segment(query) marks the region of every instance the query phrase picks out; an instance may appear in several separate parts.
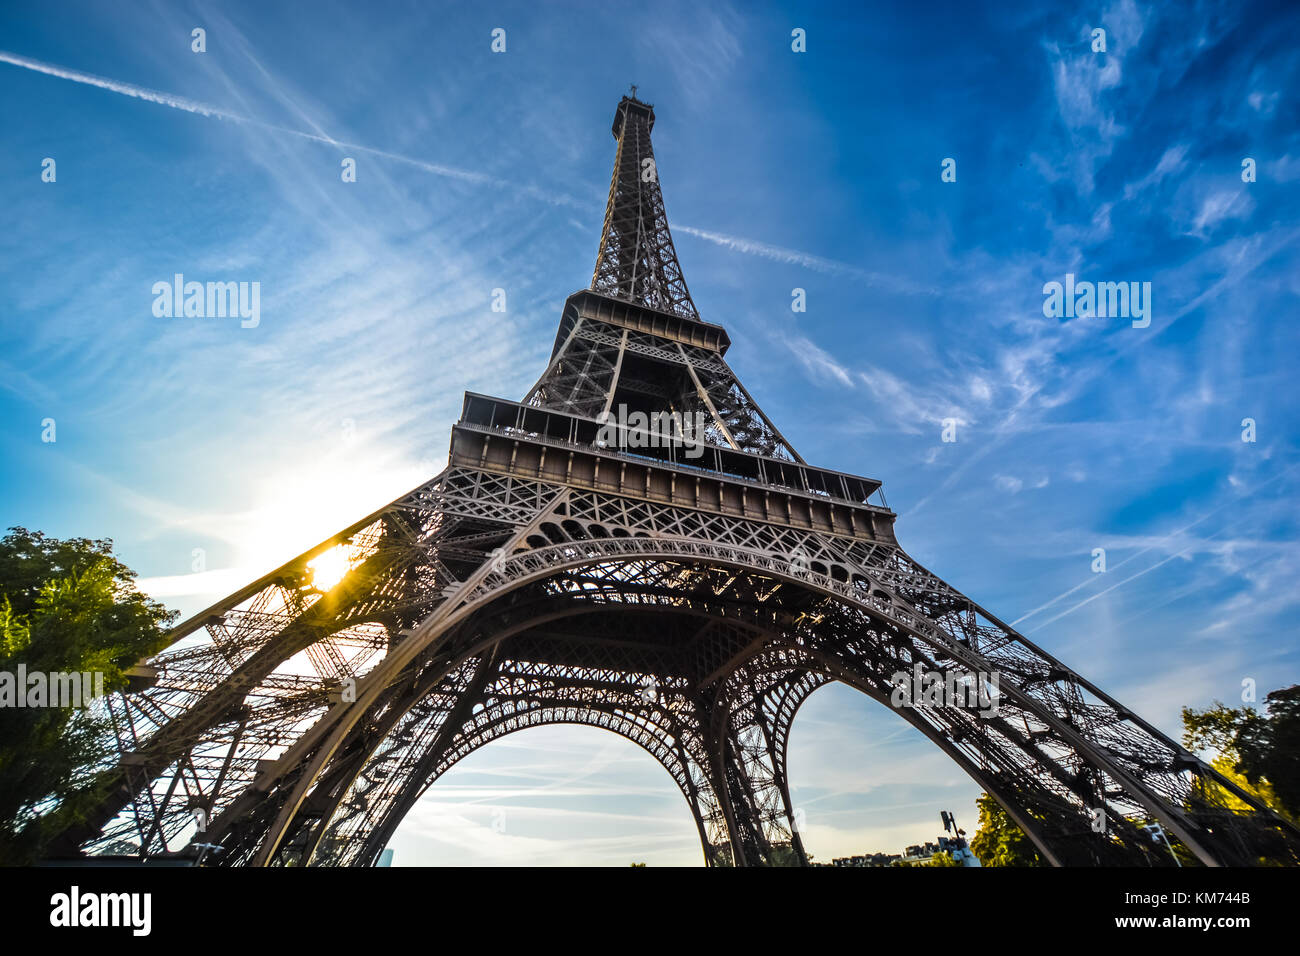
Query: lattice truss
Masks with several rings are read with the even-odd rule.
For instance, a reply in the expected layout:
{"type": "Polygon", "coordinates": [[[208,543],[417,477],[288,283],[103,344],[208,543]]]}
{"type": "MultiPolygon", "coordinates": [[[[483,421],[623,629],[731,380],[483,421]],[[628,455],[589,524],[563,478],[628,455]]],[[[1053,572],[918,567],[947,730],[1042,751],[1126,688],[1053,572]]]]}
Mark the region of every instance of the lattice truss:
{"type": "Polygon", "coordinates": [[[505,734],[543,724],[576,723],[605,728],[637,743],[663,765],[687,799],[708,864],[805,863],[785,774],[789,729],[798,706],[817,686],[836,679],[888,703],[892,676],[920,664],[928,671],[999,674],[1001,696],[996,713],[955,705],[898,710],[1003,804],[1054,864],[1171,862],[1139,826],[1157,820],[1205,863],[1248,863],[1297,851],[1297,833],[1195,757],[967,599],[892,545],[454,467],[338,539],[352,569],[326,594],[312,588],[305,555],[227,603],[154,661],[159,677],[153,688],[110,698],[119,758],[104,773],[111,795],[79,843],[87,851],[160,855],[211,843],[208,864],[371,864],[417,798],[462,757],[505,734]]]}
{"type": "Polygon", "coordinates": [[[376,663],[493,549],[508,540],[516,523],[545,505],[532,495],[555,496],[555,490],[496,476],[460,475],[432,482],[389,506],[378,518],[336,536],[351,570],[326,594],[313,587],[312,554],[304,555],[252,586],[252,593],[235,595],[206,620],[195,622],[168,651],[152,662],[158,668],[157,684],[141,692],[107,698],[120,759],[111,774],[118,789],[109,806],[129,797],[135,808],[94,843],[98,850],[124,841],[147,853],[168,851],[195,831],[195,809],[214,817],[251,783],[259,768],[273,761],[376,663]]]}
{"type": "MultiPolygon", "coordinates": [[[[484,459],[479,469],[457,466],[181,626],[171,647],[150,662],[157,678],[105,699],[115,755],[100,775],[106,797],[86,825],[63,835],[63,849],[146,857],[198,853],[214,865],[369,865],[419,796],[466,755],[508,733],[552,723],[586,724],[620,734],[653,755],[682,792],[710,866],[807,863],[786,771],[790,727],[801,702],[821,684],[839,680],[888,705],[895,673],[996,674],[1000,693],[996,710],[971,701],[897,710],[1001,803],[1052,864],[1171,863],[1140,827],[1156,820],[1206,865],[1300,858],[1300,833],[1166,736],[926,570],[864,520],[857,537],[694,508],[497,473],[484,459]],[[326,550],[347,566],[337,584],[316,573],[326,550]]],[[[698,320],[673,249],[656,175],[646,176],[653,113],[646,104],[624,97],[614,125],[619,148],[592,290],[663,313],[604,322],[568,302],[550,364],[526,402],[594,420],[615,405],[704,415],[706,442],[784,461],[803,461],[742,387],[720,352],[681,320],[698,320]]]]}
{"type": "Polygon", "coordinates": [[[625,97],[619,108],[615,130],[618,146],[598,256],[591,287],[595,291],[692,319],[699,318],[687,288],[671,238],[650,136],[654,115],[647,105],[625,97]]]}
{"type": "Polygon", "coordinates": [[[804,462],[755,402],[718,351],[681,343],[650,333],[621,328],[577,313],[570,305],[562,329],[563,340],[546,371],[525,399],[528,404],[594,419],[606,411],[615,411],[616,403],[629,401],[660,411],[702,416],[705,442],[786,461],[804,462]],[[639,358],[641,368],[653,368],[653,374],[638,375],[627,370],[635,364],[628,356],[639,358]]]}

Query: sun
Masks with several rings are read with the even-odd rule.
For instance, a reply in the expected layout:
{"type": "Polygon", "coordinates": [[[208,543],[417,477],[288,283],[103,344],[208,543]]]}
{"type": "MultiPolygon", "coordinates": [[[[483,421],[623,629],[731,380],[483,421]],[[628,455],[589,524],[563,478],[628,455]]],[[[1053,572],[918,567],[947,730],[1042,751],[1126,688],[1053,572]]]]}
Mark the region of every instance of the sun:
{"type": "Polygon", "coordinates": [[[349,546],[341,544],[329,549],[308,562],[307,566],[312,570],[312,586],[323,592],[331,590],[350,571],[349,546]]]}

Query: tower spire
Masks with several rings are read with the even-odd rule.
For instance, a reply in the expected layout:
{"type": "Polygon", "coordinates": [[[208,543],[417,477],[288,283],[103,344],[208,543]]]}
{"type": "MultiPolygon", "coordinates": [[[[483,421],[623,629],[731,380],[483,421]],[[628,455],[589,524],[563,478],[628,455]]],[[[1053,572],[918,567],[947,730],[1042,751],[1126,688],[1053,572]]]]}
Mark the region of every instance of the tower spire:
{"type": "Polygon", "coordinates": [[[591,290],[697,321],[700,317],[686,286],[670,234],[650,137],[655,117],[653,106],[636,98],[634,85],[631,94],[621,97],[611,129],[618,145],[598,256],[591,284],[591,290]]]}

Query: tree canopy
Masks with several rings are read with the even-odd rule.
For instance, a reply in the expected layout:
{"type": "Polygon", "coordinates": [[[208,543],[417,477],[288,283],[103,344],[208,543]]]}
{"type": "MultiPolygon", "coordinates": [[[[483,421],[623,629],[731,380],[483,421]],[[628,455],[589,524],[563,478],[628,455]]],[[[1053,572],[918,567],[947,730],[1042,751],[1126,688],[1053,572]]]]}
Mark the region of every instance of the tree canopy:
{"type": "MultiPolygon", "coordinates": [[[[17,674],[21,664],[27,674],[100,673],[105,693],[126,686],[125,671],[166,644],[166,628],[177,616],[135,589],[136,574],[112,554],[112,540],[58,539],[15,527],[0,541],[0,673],[17,674]]],[[[37,707],[0,707],[0,863],[21,864],[39,858],[51,836],[83,818],[98,799],[94,774],[109,754],[107,724],[95,705],[85,709],[41,705],[37,707]]]]}
{"type": "Polygon", "coordinates": [[[1000,804],[986,792],[977,799],[979,818],[977,833],[970,843],[970,847],[983,866],[1008,867],[1046,865],[1032,841],[1011,818],[1000,804]]]}
{"type": "Polygon", "coordinates": [[[1220,701],[1201,711],[1183,708],[1184,745],[1195,752],[1214,751],[1219,755],[1213,762],[1216,769],[1257,795],[1273,809],[1295,821],[1300,820],[1300,684],[1267,693],[1263,713],[1252,707],[1229,708],[1220,701]]]}

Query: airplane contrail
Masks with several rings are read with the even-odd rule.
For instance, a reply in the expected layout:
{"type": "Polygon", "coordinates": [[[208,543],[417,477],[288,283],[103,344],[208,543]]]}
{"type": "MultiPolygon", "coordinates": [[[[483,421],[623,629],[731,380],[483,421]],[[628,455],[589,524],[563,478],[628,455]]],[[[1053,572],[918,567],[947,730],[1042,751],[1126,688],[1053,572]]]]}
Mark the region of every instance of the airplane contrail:
{"type": "Polygon", "coordinates": [[[699,229],[683,225],[672,225],[673,229],[713,243],[731,250],[801,267],[830,275],[843,275],[871,285],[889,287],[906,293],[936,295],[938,290],[932,287],[922,287],[890,275],[866,270],[850,264],[771,244],[699,229]]]}
{"type": "MultiPolygon", "coordinates": [[[[59,66],[0,50],[0,62],[47,75],[194,114],[250,126],[346,150],[361,152],[411,166],[433,174],[525,194],[550,204],[585,209],[603,207],[603,203],[585,202],[566,195],[468,170],[428,162],[400,154],[360,144],[336,140],[328,136],[258,120],[214,105],[182,96],[59,66]]],[[[881,273],[870,272],[849,264],[762,242],[676,224],[671,228],[736,252],[794,265],[826,274],[846,276],[871,285],[882,285],[915,294],[935,294],[937,289],[917,287],[881,273]]]]}
{"type": "MultiPolygon", "coordinates": [[[[1179,529],[1161,538],[1159,542],[1143,548],[1115,566],[1112,571],[1145,553],[1178,537],[1241,499],[1261,490],[1289,474],[1300,465],[1294,464],[1263,481],[1179,529]]],[[[1119,587],[1158,568],[1195,547],[1199,542],[1194,541],[1188,546],[1156,563],[1098,592],[1035,626],[1029,633],[1033,633],[1066,616],[1119,587]]],[[[1014,627],[1021,622],[1047,608],[1095,580],[1095,575],[1013,621],[1010,626],[1014,627]]],[[[1208,536],[1206,540],[1214,537],[1221,532],[1216,532],[1208,536]]]]}
{"type": "Polygon", "coordinates": [[[0,61],[48,75],[92,86],[177,109],[206,116],[214,116],[238,122],[254,122],[246,118],[214,106],[171,94],[115,81],[94,75],[60,67],[0,50],[0,61]]]}
{"type": "Polygon", "coordinates": [[[573,205],[584,209],[589,205],[569,197],[471,171],[428,162],[365,145],[337,140],[327,136],[265,122],[210,104],[181,96],[54,65],[0,50],[0,61],[47,75],[194,114],[251,126],[343,149],[362,152],[412,166],[437,175],[527,193],[555,205],[573,205]]]}

